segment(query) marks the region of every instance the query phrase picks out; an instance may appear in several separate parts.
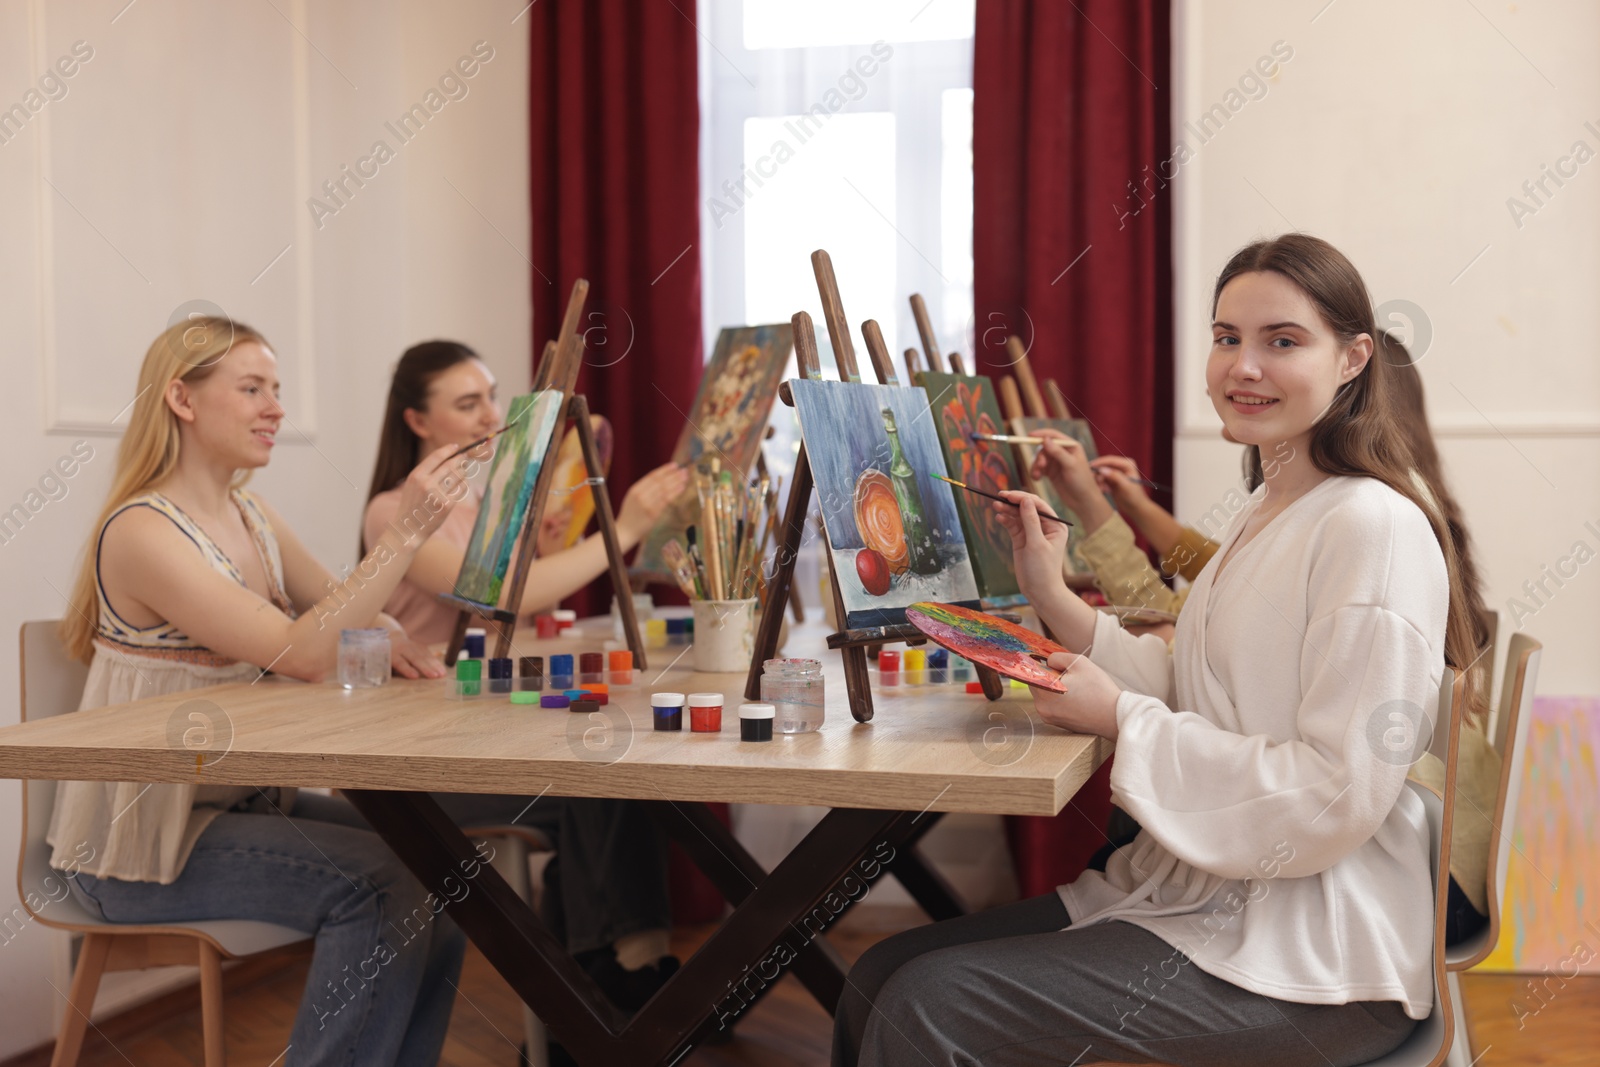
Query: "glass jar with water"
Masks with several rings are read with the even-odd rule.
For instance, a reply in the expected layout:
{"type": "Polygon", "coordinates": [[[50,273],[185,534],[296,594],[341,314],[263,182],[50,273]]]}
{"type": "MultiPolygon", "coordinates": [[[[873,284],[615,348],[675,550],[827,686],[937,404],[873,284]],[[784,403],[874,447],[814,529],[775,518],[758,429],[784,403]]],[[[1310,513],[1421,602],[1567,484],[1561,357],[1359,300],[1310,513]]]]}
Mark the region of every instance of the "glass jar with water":
{"type": "Polygon", "coordinates": [[[777,658],[764,661],[761,683],[761,702],[775,706],[774,731],[783,734],[794,734],[816,731],[823,723],[825,716],[825,685],[820,661],[815,659],[777,658]]]}

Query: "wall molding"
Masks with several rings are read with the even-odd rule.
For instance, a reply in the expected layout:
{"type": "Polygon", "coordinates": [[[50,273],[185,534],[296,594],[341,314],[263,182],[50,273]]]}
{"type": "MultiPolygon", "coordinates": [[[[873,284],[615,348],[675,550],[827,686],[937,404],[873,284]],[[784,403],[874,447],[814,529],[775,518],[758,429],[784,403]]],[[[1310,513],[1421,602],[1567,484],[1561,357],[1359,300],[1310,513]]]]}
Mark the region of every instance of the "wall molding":
{"type": "MultiPolygon", "coordinates": [[[[51,191],[53,107],[44,107],[31,121],[37,128],[34,174],[39,301],[38,316],[42,428],[47,436],[121,437],[124,429],[124,410],[87,418],[63,418],[61,407],[63,392],[57,332],[56,251],[56,205],[51,191]]],[[[286,419],[279,442],[310,443],[317,438],[315,321],[311,222],[306,212],[296,210],[293,258],[297,270],[295,308],[295,341],[293,423],[286,419]]],[[[311,197],[310,138],[309,43],[301,33],[291,35],[292,70],[290,75],[293,131],[293,193],[297,205],[311,197]]],[[[30,62],[29,81],[34,85],[48,68],[46,0],[29,0],[30,62]]],[[[290,15],[296,26],[308,25],[307,0],[289,0],[290,15]]]]}

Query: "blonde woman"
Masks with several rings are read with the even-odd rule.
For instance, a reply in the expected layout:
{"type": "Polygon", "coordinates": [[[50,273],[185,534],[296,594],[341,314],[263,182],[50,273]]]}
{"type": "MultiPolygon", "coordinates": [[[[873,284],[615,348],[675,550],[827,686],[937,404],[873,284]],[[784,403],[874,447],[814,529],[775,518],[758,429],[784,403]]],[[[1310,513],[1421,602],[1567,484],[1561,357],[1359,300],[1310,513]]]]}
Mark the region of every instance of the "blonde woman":
{"type": "MultiPolygon", "coordinates": [[[[424,539],[448,516],[461,481],[444,448],[424,459],[404,480],[402,508],[414,523],[386,530],[361,568],[372,579],[324,598],[333,579],[270,506],[241,487],[248,473],[268,463],[282,418],[276,357],[260,333],[224,318],[200,318],[168,328],[148,349],[107,503],[89,539],[62,634],[71,652],[90,664],[81,710],[259,676],[267,670],[315,683],[334,667],[340,628],[386,625],[392,632],[393,669],[406,677],[443,676],[443,666],[380,612],[424,539]]],[[[57,867],[77,866],[73,892],[91,912],[115,923],[245,919],[273,922],[315,935],[317,949],[290,1039],[298,1065],[436,1063],[447,1028],[465,941],[441,908],[345,801],[269,788],[62,781],[48,837],[57,867]]]]}

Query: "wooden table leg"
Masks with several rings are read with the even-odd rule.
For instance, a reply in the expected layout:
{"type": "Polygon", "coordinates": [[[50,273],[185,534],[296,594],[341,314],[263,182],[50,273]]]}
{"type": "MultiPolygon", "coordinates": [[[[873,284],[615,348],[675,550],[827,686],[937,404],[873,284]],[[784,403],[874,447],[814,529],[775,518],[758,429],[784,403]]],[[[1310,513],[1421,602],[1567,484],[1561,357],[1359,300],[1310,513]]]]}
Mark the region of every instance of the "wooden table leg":
{"type": "MultiPolygon", "coordinates": [[[[732,914],[631,1021],[613,1006],[533,913],[427,794],[349,789],[344,793],[427,888],[442,896],[451,915],[526,1004],[530,1004],[580,1064],[670,1067],[703,1034],[734,1019],[802,957],[829,963],[822,947],[807,951],[848,898],[857,899],[895,856],[898,846],[913,834],[913,813],[856,809],[832,810],[773,871],[758,880],[732,914]]],[[[801,964],[821,971],[821,962],[801,964]]]]}

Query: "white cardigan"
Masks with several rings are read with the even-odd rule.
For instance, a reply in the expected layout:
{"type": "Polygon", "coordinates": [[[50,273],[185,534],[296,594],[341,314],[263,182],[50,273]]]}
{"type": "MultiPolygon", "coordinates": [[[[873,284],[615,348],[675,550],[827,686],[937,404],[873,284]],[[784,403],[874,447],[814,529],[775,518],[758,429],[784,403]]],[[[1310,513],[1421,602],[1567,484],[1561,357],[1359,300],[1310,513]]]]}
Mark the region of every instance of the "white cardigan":
{"type": "Polygon", "coordinates": [[[1114,800],[1142,825],[1142,834],[1112,857],[1105,873],[1089,872],[1059,891],[1076,926],[1118,918],[1148,930],[1179,950],[1145,981],[1147,1000],[1186,963],[1253,992],[1292,1002],[1330,1004],[1367,1000],[1399,1001],[1411,1018],[1426,1018],[1433,1002],[1430,973],[1433,903],[1425,816],[1419,800],[1403,787],[1411,751],[1394,751],[1404,720],[1432,722],[1441,677],[1449,593],[1444,557],[1422,510],[1380,482],[1365,477],[1330,477],[1290,505],[1235,554],[1219,578],[1216,568],[1265,494],[1258,488],[1197,580],[1179,620],[1172,650],[1157,636],[1133,637],[1106,614],[1097,623],[1090,658],[1125,687],[1116,707],[1119,733],[1111,782],[1114,800]]]}

